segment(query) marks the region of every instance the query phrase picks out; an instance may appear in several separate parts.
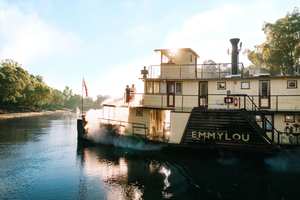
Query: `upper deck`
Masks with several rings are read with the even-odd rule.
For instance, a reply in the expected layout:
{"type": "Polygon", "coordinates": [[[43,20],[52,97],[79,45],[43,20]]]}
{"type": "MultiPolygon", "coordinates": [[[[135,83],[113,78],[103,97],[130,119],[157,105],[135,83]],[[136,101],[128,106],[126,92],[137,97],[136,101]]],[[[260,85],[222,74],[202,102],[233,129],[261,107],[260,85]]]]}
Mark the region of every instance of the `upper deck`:
{"type": "Polygon", "coordinates": [[[199,56],[196,52],[189,48],[182,48],[178,49],[156,49],[155,51],[160,53],[160,65],[153,65],[149,66],[146,73],[143,77],[145,79],[186,79],[216,79],[227,78],[233,76],[237,77],[248,75],[244,73],[244,67],[242,63],[238,63],[238,59],[232,60],[236,63],[215,63],[213,60],[207,61],[203,64],[198,64],[198,60],[199,56]]]}
{"type": "MultiPolygon", "coordinates": [[[[231,67],[231,63],[220,63],[198,64],[182,64],[166,63],[162,63],[159,65],[150,65],[148,68],[148,74],[147,79],[191,79],[189,80],[198,79],[217,79],[228,78],[232,77],[231,67]]],[[[244,67],[243,63],[239,63],[238,66],[239,67],[238,74],[234,77],[240,77],[249,76],[249,73],[244,73],[244,67]]]]}
{"type": "Polygon", "coordinates": [[[280,112],[284,111],[287,112],[300,111],[300,89],[297,84],[300,80],[300,75],[272,75],[253,69],[246,69],[242,63],[238,63],[237,55],[233,56],[232,63],[215,63],[211,61],[204,64],[197,64],[198,55],[192,50],[188,48],[175,50],[160,49],[155,51],[161,52],[161,61],[160,65],[153,65],[148,67],[148,70],[142,70],[143,79],[145,85],[143,94],[135,95],[140,97],[139,106],[164,109],[185,110],[189,110],[195,107],[205,107],[209,109],[246,109],[257,107],[262,110],[266,110],[280,112]],[[227,103],[223,100],[230,95],[236,103],[227,103]]]}

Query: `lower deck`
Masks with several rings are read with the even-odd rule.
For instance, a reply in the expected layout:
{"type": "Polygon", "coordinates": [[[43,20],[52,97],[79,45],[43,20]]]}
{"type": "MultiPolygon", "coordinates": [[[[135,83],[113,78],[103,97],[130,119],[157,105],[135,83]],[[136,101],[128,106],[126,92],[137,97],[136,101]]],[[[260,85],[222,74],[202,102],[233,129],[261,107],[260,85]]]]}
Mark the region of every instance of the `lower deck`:
{"type": "Polygon", "coordinates": [[[122,134],[127,135],[135,135],[143,137],[153,141],[159,141],[174,144],[224,143],[229,144],[259,144],[263,143],[285,145],[300,145],[300,113],[282,112],[252,111],[240,110],[204,109],[197,106],[189,111],[164,110],[152,108],[138,107],[128,107],[128,120],[124,121],[113,120],[106,118],[101,119],[102,123],[110,123],[119,124],[122,128],[122,134]]]}

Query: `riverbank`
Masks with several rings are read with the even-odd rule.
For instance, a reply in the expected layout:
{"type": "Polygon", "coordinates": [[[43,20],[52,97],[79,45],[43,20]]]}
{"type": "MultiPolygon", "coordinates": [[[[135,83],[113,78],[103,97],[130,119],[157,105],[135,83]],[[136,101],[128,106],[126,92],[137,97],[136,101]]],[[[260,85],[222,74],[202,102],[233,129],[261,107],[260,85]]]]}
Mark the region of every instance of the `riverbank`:
{"type": "Polygon", "coordinates": [[[10,113],[0,114],[0,120],[10,119],[17,118],[31,117],[38,116],[50,115],[57,114],[69,113],[71,111],[65,110],[58,110],[54,111],[49,111],[33,112],[26,112],[10,113]]]}

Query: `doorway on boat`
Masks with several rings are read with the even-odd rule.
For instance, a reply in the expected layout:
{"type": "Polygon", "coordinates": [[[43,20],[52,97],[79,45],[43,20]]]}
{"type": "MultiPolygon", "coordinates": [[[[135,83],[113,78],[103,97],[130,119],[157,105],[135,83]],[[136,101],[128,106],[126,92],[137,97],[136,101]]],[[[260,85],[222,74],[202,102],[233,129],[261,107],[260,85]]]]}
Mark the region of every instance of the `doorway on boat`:
{"type": "Polygon", "coordinates": [[[269,109],[271,104],[270,91],[270,81],[268,80],[260,80],[259,83],[259,107],[262,108],[269,109]]]}
{"type": "Polygon", "coordinates": [[[174,107],[175,105],[175,82],[171,81],[168,81],[167,84],[167,106],[170,107],[174,107]]]}
{"type": "Polygon", "coordinates": [[[149,132],[149,136],[151,140],[163,141],[166,139],[167,133],[166,135],[167,129],[166,131],[167,123],[166,116],[167,118],[167,111],[156,109],[152,109],[150,112],[150,124],[149,128],[150,128],[149,132]]]}
{"type": "Polygon", "coordinates": [[[208,82],[206,81],[200,81],[199,83],[198,100],[198,106],[203,108],[207,108],[208,106],[208,82]]]}
{"type": "Polygon", "coordinates": [[[269,138],[273,141],[274,141],[274,114],[258,114],[260,115],[256,115],[256,121],[259,126],[266,132],[269,138]]]}

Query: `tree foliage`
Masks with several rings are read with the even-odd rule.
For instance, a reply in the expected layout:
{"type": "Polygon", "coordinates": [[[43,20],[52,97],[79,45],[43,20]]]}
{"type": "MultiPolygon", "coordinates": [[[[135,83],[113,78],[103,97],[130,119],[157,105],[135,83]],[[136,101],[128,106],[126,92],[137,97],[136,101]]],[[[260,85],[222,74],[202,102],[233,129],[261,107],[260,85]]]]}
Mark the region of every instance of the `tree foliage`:
{"type": "MultiPolygon", "coordinates": [[[[42,77],[38,75],[36,76],[33,75],[24,70],[20,64],[10,59],[7,59],[0,62],[0,108],[8,110],[29,110],[52,109],[63,109],[61,108],[75,109],[81,106],[82,99],[80,95],[73,94],[73,90],[66,86],[62,92],[59,90],[50,87],[44,82],[42,77]]],[[[100,95],[94,102],[93,99],[88,99],[84,101],[86,105],[84,105],[86,109],[91,108],[99,108],[101,104],[105,97],[100,95]]]]}
{"type": "Polygon", "coordinates": [[[266,41],[261,44],[256,46],[255,50],[248,52],[248,58],[254,65],[262,67],[268,69],[271,73],[275,74],[279,73],[286,74],[293,74],[299,69],[300,61],[299,62],[300,56],[300,13],[298,8],[296,8],[290,13],[289,13],[284,17],[279,19],[274,23],[264,23],[263,30],[266,36],[266,41]]]}

